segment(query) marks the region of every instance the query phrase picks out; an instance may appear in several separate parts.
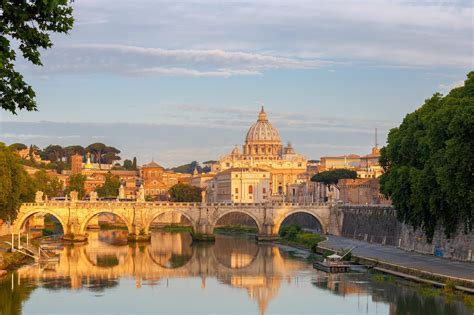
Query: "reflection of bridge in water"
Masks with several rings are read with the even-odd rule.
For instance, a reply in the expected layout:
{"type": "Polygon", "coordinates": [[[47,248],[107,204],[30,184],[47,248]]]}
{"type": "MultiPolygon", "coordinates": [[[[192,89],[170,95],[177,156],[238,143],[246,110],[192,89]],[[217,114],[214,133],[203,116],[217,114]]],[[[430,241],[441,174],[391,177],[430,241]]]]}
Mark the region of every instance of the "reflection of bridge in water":
{"type": "Polygon", "coordinates": [[[88,244],[66,247],[60,251],[59,262],[42,265],[24,266],[17,271],[20,279],[34,279],[46,282],[51,279],[57,285],[58,279],[62,279],[64,286],[77,289],[102,280],[125,278],[134,278],[139,289],[143,282],[155,283],[163,279],[181,277],[201,277],[201,287],[205,288],[206,278],[211,277],[231,286],[246,289],[250,298],[259,304],[260,313],[264,313],[269,301],[278,293],[282,279],[290,281],[298,270],[308,268],[308,264],[300,260],[283,258],[278,246],[262,246],[248,240],[225,237],[217,237],[215,244],[191,246],[192,240],[190,234],[153,233],[151,243],[127,245],[127,231],[102,231],[90,233],[88,244]]]}

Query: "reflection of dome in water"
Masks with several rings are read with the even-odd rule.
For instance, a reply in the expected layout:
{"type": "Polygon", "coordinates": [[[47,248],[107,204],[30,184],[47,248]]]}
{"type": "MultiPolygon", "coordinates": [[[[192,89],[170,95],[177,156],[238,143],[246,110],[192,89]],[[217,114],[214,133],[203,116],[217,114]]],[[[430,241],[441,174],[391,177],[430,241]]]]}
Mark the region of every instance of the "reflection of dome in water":
{"type": "Polygon", "coordinates": [[[251,126],[247,133],[245,142],[247,144],[251,144],[260,142],[280,144],[281,140],[277,130],[268,120],[265,112],[262,106],[261,112],[259,114],[258,120],[251,126]]]}

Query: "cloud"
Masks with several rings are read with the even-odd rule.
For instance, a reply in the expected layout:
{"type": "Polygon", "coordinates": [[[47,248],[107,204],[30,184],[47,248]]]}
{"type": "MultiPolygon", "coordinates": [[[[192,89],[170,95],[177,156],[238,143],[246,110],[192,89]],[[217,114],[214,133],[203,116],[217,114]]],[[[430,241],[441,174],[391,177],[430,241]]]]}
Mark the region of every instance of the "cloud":
{"type": "Polygon", "coordinates": [[[473,8],[460,1],[418,1],[360,0],[356,1],[310,0],[293,1],[275,0],[232,2],[213,0],[175,2],[164,0],[151,1],[145,0],[128,1],[118,0],[78,1],[74,3],[76,24],[70,36],[55,36],[55,47],[44,53],[44,68],[37,69],[29,64],[21,64],[26,68],[40,74],[85,74],[108,73],[131,76],[151,76],[222,77],[260,75],[271,69],[281,70],[288,69],[317,69],[329,65],[340,65],[348,67],[353,65],[395,67],[447,67],[464,68],[473,66],[472,25],[473,8]]]}
{"type": "Polygon", "coordinates": [[[446,84],[441,83],[438,87],[443,90],[443,91],[448,92],[451,90],[455,88],[464,86],[464,80],[460,80],[446,84]]]}
{"type": "Polygon", "coordinates": [[[304,58],[291,58],[267,54],[236,51],[227,51],[219,49],[167,49],[125,45],[107,44],[78,44],[80,45],[58,46],[44,54],[44,67],[35,70],[41,74],[64,73],[88,73],[109,72],[122,75],[130,75],[134,76],[151,75],[200,77],[227,77],[239,75],[261,75],[265,70],[274,69],[316,69],[331,63],[328,61],[304,58]]]}

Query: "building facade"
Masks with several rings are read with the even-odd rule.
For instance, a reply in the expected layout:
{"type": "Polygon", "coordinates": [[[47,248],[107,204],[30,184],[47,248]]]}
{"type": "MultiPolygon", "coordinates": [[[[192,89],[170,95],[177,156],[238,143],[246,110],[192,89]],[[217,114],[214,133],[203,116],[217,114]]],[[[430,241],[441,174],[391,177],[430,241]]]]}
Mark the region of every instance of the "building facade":
{"type": "Polygon", "coordinates": [[[262,203],[267,201],[270,195],[270,180],[271,174],[267,170],[256,168],[231,168],[217,174],[208,184],[207,193],[209,202],[232,203],[262,203]]]}

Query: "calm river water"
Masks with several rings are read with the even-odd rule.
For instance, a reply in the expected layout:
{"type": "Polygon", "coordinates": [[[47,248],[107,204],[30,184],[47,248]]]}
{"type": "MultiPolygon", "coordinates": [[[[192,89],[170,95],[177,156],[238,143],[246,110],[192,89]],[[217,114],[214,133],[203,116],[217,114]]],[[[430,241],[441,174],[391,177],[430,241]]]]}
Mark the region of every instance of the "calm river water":
{"type": "Polygon", "coordinates": [[[46,264],[25,266],[0,281],[0,314],[201,314],[430,314],[473,314],[462,302],[456,299],[448,300],[434,295],[432,290],[423,289],[398,280],[376,281],[374,275],[364,274],[330,275],[314,270],[302,253],[273,245],[261,245],[252,240],[218,236],[215,244],[193,245],[189,234],[155,232],[149,245],[128,245],[124,231],[91,232],[88,244],[61,248],[59,262],[46,264]]]}

